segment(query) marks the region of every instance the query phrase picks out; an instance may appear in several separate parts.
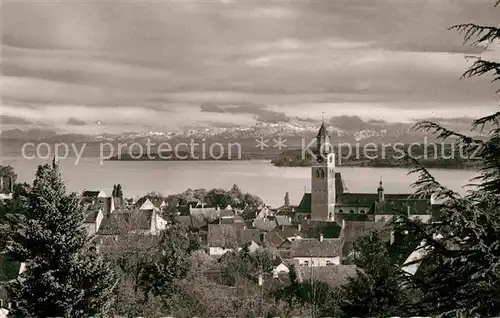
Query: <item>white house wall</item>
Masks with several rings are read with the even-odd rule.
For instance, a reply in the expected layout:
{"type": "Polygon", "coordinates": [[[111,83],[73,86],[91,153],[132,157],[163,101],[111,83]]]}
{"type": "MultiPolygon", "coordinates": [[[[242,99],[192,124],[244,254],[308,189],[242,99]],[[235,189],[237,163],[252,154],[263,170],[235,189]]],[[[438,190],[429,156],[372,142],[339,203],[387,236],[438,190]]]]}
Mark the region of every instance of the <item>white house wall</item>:
{"type": "Polygon", "coordinates": [[[332,265],[340,265],[340,257],[338,256],[336,257],[295,257],[294,259],[298,261],[300,266],[305,266],[305,262],[308,262],[308,266],[312,266],[314,267],[321,266],[325,266],[329,265],[328,262],[332,265]]]}

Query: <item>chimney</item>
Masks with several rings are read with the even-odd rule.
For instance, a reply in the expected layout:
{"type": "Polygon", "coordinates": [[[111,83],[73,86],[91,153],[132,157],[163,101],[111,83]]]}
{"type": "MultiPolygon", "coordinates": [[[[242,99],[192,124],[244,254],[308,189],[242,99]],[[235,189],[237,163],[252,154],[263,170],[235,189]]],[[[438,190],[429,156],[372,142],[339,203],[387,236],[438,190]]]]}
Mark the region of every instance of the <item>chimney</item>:
{"type": "Polygon", "coordinates": [[[285,226],[283,223],[281,226],[281,230],[284,231],[285,230],[285,226]]]}
{"type": "Polygon", "coordinates": [[[395,241],[395,233],[393,229],[390,233],[390,245],[393,245],[395,241]]]}
{"type": "Polygon", "coordinates": [[[299,223],[298,226],[298,232],[302,231],[301,230],[301,223],[299,223]]]}
{"type": "Polygon", "coordinates": [[[260,237],[261,243],[264,243],[266,240],[266,234],[267,233],[264,232],[260,233],[260,237]]]}
{"type": "Polygon", "coordinates": [[[115,235],[114,238],[115,241],[118,241],[118,235],[115,235]]]}
{"type": "Polygon", "coordinates": [[[411,206],[407,205],[407,214],[409,219],[411,214],[410,211],[410,207],[411,206]]]}
{"type": "Polygon", "coordinates": [[[321,233],[320,236],[319,240],[320,238],[320,242],[324,242],[323,241],[324,236],[323,233],[321,233]]]}
{"type": "Polygon", "coordinates": [[[288,217],[289,222],[291,223],[292,219],[291,217],[288,217]]]}
{"type": "Polygon", "coordinates": [[[14,192],[14,179],[11,175],[9,178],[10,183],[9,181],[10,189],[9,188],[11,194],[12,193],[14,192]]]}
{"type": "Polygon", "coordinates": [[[3,308],[3,299],[0,299],[0,308],[3,308]]]}
{"type": "Polygon", "coordinates": [[[342,222],[342,229],[346,228],[345,227],[345,219],[343,219],[342,222]]]}
{"type": "Polygon", "coordinates": [[[9,302],[8,301],[7,308],[10,312],[11,307],[11,303],[9,302]]]}

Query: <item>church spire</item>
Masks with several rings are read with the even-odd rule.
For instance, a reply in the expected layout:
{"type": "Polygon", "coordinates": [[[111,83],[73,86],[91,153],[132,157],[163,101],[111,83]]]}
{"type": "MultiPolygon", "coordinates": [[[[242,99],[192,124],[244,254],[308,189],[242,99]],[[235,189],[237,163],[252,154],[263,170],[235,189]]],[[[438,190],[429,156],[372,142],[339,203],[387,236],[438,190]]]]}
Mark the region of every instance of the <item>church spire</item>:
{"type": "Polygon", "coordinates": [[[380,179],[379,186],[377,190],[378,196],[378,200],[379,202],[383,202],[384,200],[384,190],[383,186],[382,177],[380,177],[380,179]]]}
{"type": "Polygon", "coordinates": [[[324,118],[324,111],[322,114],[322,123],[320,127],[316,138],[317,142],[317,147],[316,152],[318,155],[322,155],[327,153],[329,149],[329,145],[328,144],[329,142],[327,134],[328,133],[325,125],[324,118]]]}

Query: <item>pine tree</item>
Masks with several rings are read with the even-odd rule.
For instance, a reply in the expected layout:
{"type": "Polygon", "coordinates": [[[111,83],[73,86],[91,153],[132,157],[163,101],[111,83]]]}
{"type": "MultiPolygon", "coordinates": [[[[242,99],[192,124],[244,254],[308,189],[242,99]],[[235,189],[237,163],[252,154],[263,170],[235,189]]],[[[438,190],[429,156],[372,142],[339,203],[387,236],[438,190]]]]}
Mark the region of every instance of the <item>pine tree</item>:
{"type": "Polygon", "coordinates": [[[123,199],[123,193],[121,184],[118,184],[116,187],[116,195],[114,195],[118,198],[123,199]]]}
{"type": "Polygon", "coordinates": [[[191,240],[187,232],[182,225],[172,225],[161,233],[160,245],[156,253],[153,257],[153,261],[145,267],[141,280],[145,286],[145,290],[147,295],[151,294],[155,296],[163,296],[167,297],[171,295],[174,290],[173,285],[174,281],[183,278],[187,275],[189,268],[189,258],[191,245],[191,240]]]}
{"type": "MultiPolygon", "coordinates": [[[[420,264],[426,275],[410,277],[408,283],[421,292],[422,298],[410,309],[414,314],[425,315],[474,316],[491,317],[500,315],[500,240],[500,112],[473,121],[472,130],[483,130],[489,126],[489,135],[487,140],[478,140],[447,129],[435,123],[426,121],[418,123],[415,128],[432,132],[444,139],[452,137],[465,149],[479,157],[482,165],[478,172],[478,177],[472,180],[476,187],[470,187],[467,195],[462,196],[440,184],[432,175],[417,162],[411,173],[416,173],[420,176],[414,185],[417,196],[435,195],[437,200],[443,200],[444,204],[439,217],[430,224],[420,225],[405,219],[398,220],[400,226],[406,227],[409,231],[425,237],[424,247],[428,251],[420,264]]],[[[500,40],[500,28],[469,23],[451,27],[465,35],[465,41],[477,45],[489,44],[500,40]]],[[[463,74],[465,78],[492,74],[493,81],[500,81],[500,63],[486,60],[476,56],[474,64],[463,74]]],[[[499,0],[494,7],[500,5],[499,0]]]]}
{"type": "Polygon", "coordinates": [[[6,251],[16,260],[26,264],[25,270],[18,278],[7,286],[10,296],[19,306],[14,313],[18,316],[39,317],[87,317],[106,314],[112,304],[115,281],[114,274],[109,265],[93,252],[87,239],[87,235],[83,226],[84,216],[78,197],[74,194],[67,194],[56,161],[51,165],[39,166],[32,187],[26,195],[26,210],[13,219],[6,251]]]}
{"type": "Polygon", "coordinates": [[[401,284],[402,271],[398,267],[393,264],[385,245],[376,232],[370,234],[358,240],[355,244],[351,259],[352,264],[357,266],[356,276],[348,278],[348,282],[343,288],[344,296],[344,300],[341,306],[342,311],[349,317],[357,316],[368,317],[388,317],[401,315],[401,307],[410,301],[407,292],[401,284]]]}

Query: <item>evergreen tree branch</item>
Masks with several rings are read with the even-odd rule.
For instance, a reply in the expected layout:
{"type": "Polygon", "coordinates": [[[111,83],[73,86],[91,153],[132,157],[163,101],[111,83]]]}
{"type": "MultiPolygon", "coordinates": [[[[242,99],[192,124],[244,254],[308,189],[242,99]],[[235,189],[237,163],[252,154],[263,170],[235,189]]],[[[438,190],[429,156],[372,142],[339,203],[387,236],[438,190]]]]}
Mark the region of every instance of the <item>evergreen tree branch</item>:
{"type": "Polygon", "coordinates": [[[464,34],[464,44],[469,43],[473,45],[477,45],[484,42],[488,42],[491,43],[495,40],[500,37],[500,29],[496,27],[492,26],[483,26],[472,23],[465,24],[461,24],[452,26],[447,30],[452,30],[456,31],[460,34],[464,34]],[[476,38],[476,41],[471,39],[476,38]]]}

